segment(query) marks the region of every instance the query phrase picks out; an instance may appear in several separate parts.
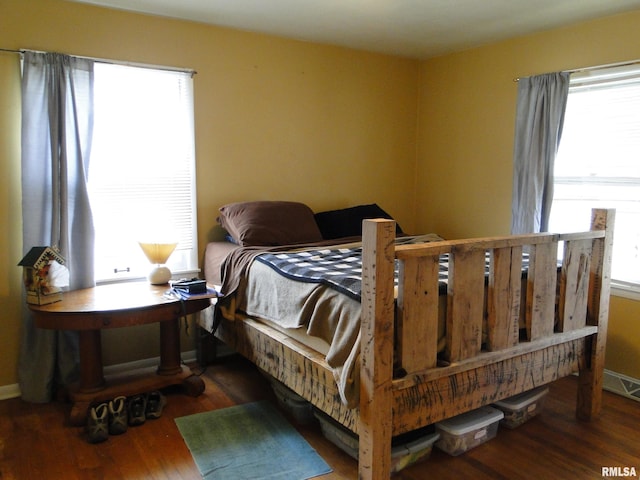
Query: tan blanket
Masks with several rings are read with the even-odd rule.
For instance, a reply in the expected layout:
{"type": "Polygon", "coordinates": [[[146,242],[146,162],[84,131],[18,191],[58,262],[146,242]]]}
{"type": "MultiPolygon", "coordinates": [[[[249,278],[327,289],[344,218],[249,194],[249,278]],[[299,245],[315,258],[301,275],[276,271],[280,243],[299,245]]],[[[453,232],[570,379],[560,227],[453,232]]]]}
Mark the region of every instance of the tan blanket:
{"type": "Polygon", "coordinates": [[[282,276],[267,266],[259,262],[254,262],[250,267],[246,282],[242,282],[237,291],[237,310],[251,317],[268,320],[285,329],[305,329],[307,334],[324,340],[329,346],[326,356],[326,361],[332,369],[343,403],[351,408],[358,405],[359,343],[361,303],[322,284],[297,282],[282,276]]]}

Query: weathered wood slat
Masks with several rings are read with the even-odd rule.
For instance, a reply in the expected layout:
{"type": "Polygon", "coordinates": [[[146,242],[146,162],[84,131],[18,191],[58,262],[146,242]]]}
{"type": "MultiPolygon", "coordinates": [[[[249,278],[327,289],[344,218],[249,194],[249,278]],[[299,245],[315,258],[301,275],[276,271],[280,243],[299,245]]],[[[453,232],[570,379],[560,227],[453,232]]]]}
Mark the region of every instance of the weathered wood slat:
{"type": "Polygon", "coordinates": [[[605,231],[593,230],[590,231],[555,234],[547,233],[542,233],[507,236],[501,236],[481,238],[452,240],[433,242],[425,244],[410,244],[400,245],[396,247],[396,258],[403,259],[428,255],[441,255],[450,252],[455,246],[461,251],[467,249],[479,249],[488,250],[502,248],[509,248],[518,246],[523,247],[529,245],[535,245],[561,241],[592,239],[605,238],[605,231]]]}
{"type": "Polygon", "coordinates": [[[592,326],[588,326],[581,329],[563,333],[556,333],[551,336],[536,341],[528,342],[523,342],[513,347],[493,352],[482,352],[476,357],[426,370],[405,376],[405,377],[394,380],[394,389],[399,389],[411,387],[415,384],[430,381],[441,378],[461,372],[478,368],[488,365],[493,364],[515,357],[546,349],[558,345],[565,343],[569,343],[579,339],[583,339],[597,333],[598,327],[592,326]]]}
{"type": "Polygon", "coordinates": [[[388,480],[391,466],[392,414],[392,390],[395,298],[394,297],[394,258],[395,222],[382,220],[364,221],[363,233],[361,344],[359,452],[360,479],[388,480]]]}
{"type": "Polygon", "coordinates": [[[517,345],[519,338],[519,321],[520,313],[522,273],[522,246],[518,246],[510,248],[500,248],[492,251],[487,293],[487,350],[494,351],[517,345]]]}
{"type": "Polygon", "coordinates": [[[482,336],[482,325],[484,306],[485,258],[485,250],[458,251],[454,248],[449,258],[448,276],[446,334],[447,338],[446,355],[448,360],[453,362],[475,356],[480,352],[482,336]]]}
{"type": "Polygon", "coordinates": [[[552,334],[554,329],[555,317],[557,274],[557,241],[549,243],[536,245],[531,247],[527,280],[526,315],[526,322],[527,336],[529,340],[535,340],[552,334]]]}
{"type": "Polygon", "coordinates": [[[408,388],[399,389],[394,381],[394,425],[393,434],[398,435],[493,402],[531,389],[571,374],[577,369],[579,359],[584,353],[584,339],[578,339],[571,342],[563,343],[540,350],[509,358],[499,362],[443,376],[435,380],[418,382],[408,388]]]}
{"type": "Polygon", "coordinates": [[[577,399],[577,416],[582,419],[590,419],[598,415],[601,409],[605,354],[608,325],[612,251],[613,247],[613,235],[615,219],[615,209],[594,209],[592,213],[591,226],[592,230],[600,230],[606,233],[606,237],[594,241],[589,288],[588,319],[589,325],[598,325],[598,333],[590,338],[589,356],[585,360],[580,369],[578,394],[577,399]]]}
{"type": "MultiPolygon", "coordinates": [[[[433,242],[425,244],[414,244],[400,245],[396,247],[396,256],[400,259],[426,255],[439,255],[450,252],[454,247],[460,252],[470,250],[488,250],[498,248],[508,248],[518,246],[541,244],[556,242],[559,234],[541,233],[533,234],[507,236],[501,236],[481,238],[453,240],[433,242]]],[[[593,232],[587,232],[586,235],[592,236],[593,232]]]]}
{"type": "Polygon", "coordinates": [[[405,260],[400,262],[397,313],[397,320],[398,356],[402,367],[405,371],[412,372],[434,367],[437,361],[438,326],[439,316],[439,264],[437,256],[432,256],[405,260]]]}
{"type": "Polygon", "coordinates": [[[588,285],[589,281],[592,249],[592,240],[565,241],[563,262],[560,280],[560,287],[558,331],[567,331],[583,327],[586,323],[588,295],[588,285]]]}
{"type": "MultiPolygon", "coordinates": [[[[590,230],[585,232],[573,232],[557,234],[556,235],[558,241],[565,241],[578,240],[589,239],[593,240],[601,238],[605,238],[607,234],[605,230],[590,230]]],[[[608,210],[613,212],[616,210],[608,210]]]]}

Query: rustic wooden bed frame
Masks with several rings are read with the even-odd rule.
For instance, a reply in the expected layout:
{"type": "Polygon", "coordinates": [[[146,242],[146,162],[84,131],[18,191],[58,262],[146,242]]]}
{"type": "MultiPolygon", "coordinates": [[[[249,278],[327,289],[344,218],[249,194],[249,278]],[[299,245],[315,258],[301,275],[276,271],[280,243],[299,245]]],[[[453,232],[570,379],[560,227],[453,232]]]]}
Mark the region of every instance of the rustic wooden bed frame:
{"type": "Polygon", "coordinates": [[[359,435],[359,478],[364,479],[387,479],[390,475],[392,437],[433,423],[579,372],[577,416],[585,420],[599,414],[609,305],[612,238],[615,211],[600,209],[592,211],[591,230],[583,233],[523,235],[435,242],[421,245],[395,246],[395,222],[387,220],[364,221],[360,395],[360,408],[348,409],[341,403],[333,375],[321,354],[256,320],[222,321],[216,336],[343,425],[359,435]],[[437,360],[438,296],[438,257],[447,252],[450,256],[447,302],[445,363],[437,360]],[[529,253],[529,267],[523,292],[521,262],[523,249],[529,253]],[[394,297],[394,261],[397,257],[401,265],[397,301],[394,297]],[[394,379],[394,356],[406,375],[394,379]],[[492,254],[490,275],[485,276],[485,252],[492,254]],[[558,269],[557,254],[559,242],[564,244],[562,266],[558,269]]]}

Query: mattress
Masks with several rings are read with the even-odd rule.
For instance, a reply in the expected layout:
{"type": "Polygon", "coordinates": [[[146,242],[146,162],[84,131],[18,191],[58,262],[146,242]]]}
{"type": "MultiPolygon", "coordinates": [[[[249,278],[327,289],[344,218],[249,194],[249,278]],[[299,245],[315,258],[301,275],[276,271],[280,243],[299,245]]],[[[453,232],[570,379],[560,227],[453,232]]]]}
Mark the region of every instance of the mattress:
{"type": "Polygon", "coordinates": [[[217,242],[211,242],[207,244],[204,257],[204,272],[207,283],[214,285],[221,285],[222,283],[221,267],[226,257],[234,250],[241,248],[241,247],[234,243],[226,241],[221,241],[217,242]]]}

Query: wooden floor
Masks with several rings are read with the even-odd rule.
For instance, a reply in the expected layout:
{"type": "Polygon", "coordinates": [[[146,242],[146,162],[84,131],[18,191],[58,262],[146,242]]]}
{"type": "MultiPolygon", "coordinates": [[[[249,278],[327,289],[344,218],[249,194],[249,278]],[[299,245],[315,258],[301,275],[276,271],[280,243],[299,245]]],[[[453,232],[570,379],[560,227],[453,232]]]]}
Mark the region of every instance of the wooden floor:
{"type": "MultiPolygon", "coordinates": [[[[202,374],[206,384],[205,394],[195,398],[182,395],[179,390],[167,392],[168,402],[162,417],[131,428],[123,435],[110,437],[105,443],[94,445],[86,442],[82,428],[69,426],[65,420],[71,406],[58,402],[41,405],[28,404],[16,398],[0,402],[0,480],[61,479],[199,479],[200,475],[175,425],[174,418],[208,410],[221,408],[262,399],[275,399],[267,384],[254,367],[236,355],[219,360],[202,374]]],[[[501,429],[495,439],[458,457],[451,457],[435,449],[429,459],[397,474],[395,479],[509,479],[603,479],[602,467],[635,467],[637,480],[640,475],[640,403],[605,392],[603,413],[598,420],[588,423],[578,422],[574,416],[576,379],[572,377],[552,384],[543,412],[537,417],[515,430],[501,429]]],[[[333,469],[333,473],[317,478],[321,480],[357,478],[357,463],[323,438],[318,425],[301,426],[291,421],[333,469]]]]}

